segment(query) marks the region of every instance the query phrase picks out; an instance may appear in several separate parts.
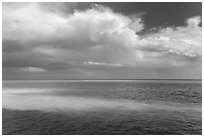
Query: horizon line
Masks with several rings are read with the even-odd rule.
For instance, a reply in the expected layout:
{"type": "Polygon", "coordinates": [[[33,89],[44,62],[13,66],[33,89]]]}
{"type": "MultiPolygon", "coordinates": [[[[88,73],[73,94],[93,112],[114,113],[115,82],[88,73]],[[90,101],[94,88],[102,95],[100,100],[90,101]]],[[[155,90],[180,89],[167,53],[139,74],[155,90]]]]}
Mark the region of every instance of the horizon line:
{"type": "Polygon", "coordinates": [[[2,81],[5,80],[17,80],[21,81],[26,80],[34,80],[32,81],[37,80],[46,80],[44,81],[51,80],[49,81],[54,80],[52,81],[57,80],[202,80],[202,78],[190,78],[186,79],[182,78],[178,78],[174,79],[171,78],[167,79],[169,78],[162,79],[164,78],[160,79],[2,79],[2,81]]]}

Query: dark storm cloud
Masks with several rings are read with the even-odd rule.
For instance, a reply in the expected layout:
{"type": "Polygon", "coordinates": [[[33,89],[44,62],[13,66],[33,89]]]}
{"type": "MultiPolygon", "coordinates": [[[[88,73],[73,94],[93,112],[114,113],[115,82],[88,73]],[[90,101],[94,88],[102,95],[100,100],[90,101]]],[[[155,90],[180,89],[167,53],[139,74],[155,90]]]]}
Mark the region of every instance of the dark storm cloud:
{"type": "MultiPolygon", "coordinates": [[[[145,20],[146,14],[149,14],[148,11],[139,10],[135,12],[126,13],[121,11],[122,14],[110,4],[109,7],[104,7],[105,3],[101,5],[95,5],[91,3],[21,3],[3,3],[3,24],[2,61],[4,78],[8,77],[12,79],[12,75],[24,79],[30,79],[77,78],[132,78],[137,77],[142,78],[162,78],[170,76],[175,78],[186,77],[198,77],[201,73],[201,59],[202,55],[201,48],[202,42],[201,33],[202,33],[200,24],[201,20],[200,16],[188,17],[183,21],[185,25],[179,26],[170,26],[158,29],[156,32],[139,35],[137,34],[145,30],[147,25],[145,20]],[[162,70],[163,73],[158,73],[158,70],[162,70]],[[24,73],[26,75],[21,77],[24,73]]],[[[124,3],[130,6],[131,3],[124,3]]],[[[130,7],[129,11],[133,10],[130,7]]]]}

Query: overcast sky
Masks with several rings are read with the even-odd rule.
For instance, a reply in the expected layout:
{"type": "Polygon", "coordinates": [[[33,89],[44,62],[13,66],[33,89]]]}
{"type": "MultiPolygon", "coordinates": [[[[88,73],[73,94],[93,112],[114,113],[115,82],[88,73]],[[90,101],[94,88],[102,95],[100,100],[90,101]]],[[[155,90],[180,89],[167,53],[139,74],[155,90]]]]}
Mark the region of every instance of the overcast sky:
{"type": "Polygon", "coordinates": [[[201,25],[202,3],[3,3],[2,24],[3,22],[2,35],[2,71],[3,79],[139,79],[192,78],[202,78],[202,36],[201,25]]]}

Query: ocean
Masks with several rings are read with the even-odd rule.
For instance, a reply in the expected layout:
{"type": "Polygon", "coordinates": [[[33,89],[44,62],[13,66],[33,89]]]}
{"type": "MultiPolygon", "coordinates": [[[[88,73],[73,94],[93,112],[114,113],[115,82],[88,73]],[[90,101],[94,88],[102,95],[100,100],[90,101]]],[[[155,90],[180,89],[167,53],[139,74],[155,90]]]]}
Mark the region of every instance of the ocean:
{"type": "Polygon", "coordinates": [[[2,99],[2,129],[3,135],[202,135],[202,80],[49,80],[7,81],[3,80],[2,99]]]}

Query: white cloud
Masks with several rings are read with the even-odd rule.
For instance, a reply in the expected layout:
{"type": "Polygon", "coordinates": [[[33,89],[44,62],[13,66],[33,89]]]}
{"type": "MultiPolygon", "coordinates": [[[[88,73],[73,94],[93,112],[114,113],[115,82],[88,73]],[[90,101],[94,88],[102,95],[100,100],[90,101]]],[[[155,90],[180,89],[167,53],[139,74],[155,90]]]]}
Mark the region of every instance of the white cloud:
{"type": "Polygon", "coordinates": [[[95,62],[87,61],[89,62],[85,62],[82,64],[89,65],[96,65],[109,66],[118,67],[122,67],[124,65],[118,64],[107,63],[101,62],[95,62]]]}
{"type": "Polygon", "coordinates": [[[30,72],[42,72],[47,71],[41,68],[33,67],[27,67],[25,68],[20,68],[21,71],[30,72]]]}
{"type": "MultiPolygon", "coordinates": [[[[89,9],[85,11],[77,11],[73,14],[67,17],[59,16],[55,14],[39,9],[39,4],[33,3],[35,4],[30,4],[17,10],[13,10],[9,8],[4,7],[3,17],[4,15],[3,32],[3,39],[6,39],[20,41],[21,45],[26,45],[26,48],[31,48],[31,51],[35,47],[41,47],[48,44],[47,50],[51,51],[53,47],[58,51],[62,49],[78,54],[82,53],[80,58],[97,62],[102,62],[105,60],[109,60],[109,63],[121,63],[125,64],[126,62],[131,63],[134,61],[135,56],[130,48],[129,48],[138,36],[134,33],[138,24],[138,30],[142,29],[141,23],[136,20],[141,20],[140,18],[132,20],[132,19],[122,15],[114,13],[109,8],[101,7],[97,9],[89,9]],[[127,25],[134,23],[134,30],[127,25]],[[120,57],[118,56],[120,53],[120,57]]],[[[58,58],[62,58],[60,52],[59,54],[54,51],[52,56],[56,56],[58,58]]],[[[67,58],[64,55],[63,58],[67,58]]]]}
{"type": "Polygon", "coordinates": [[[201,19],[198,15],[197,17],[194,17],[187,19],[187,23],[188,27],[195,28],[200,28],[198,26],[200,22],[201,24],[201,19]]]}
{"type": "Polygon", "coordinates": [[[145,50],[149,50],[166,53],[166,54],[171,53],[173,53],[178,55],[190,57],[201,56],[202,54],[202,49],[201,51],[202,45],[202,32],[201,27],[198,26],[198,25],[201,21],[199,17],[194,17],[187,20],[187,26],[183,27],[168,27],[160,30],[159,32],[151,34],[144,36],[142,40],[140,41],[139,42],[140,48],[145,50]]]}
{"type": "Polygon", "coordinates": [[[67,69],[75,67],[83,67],[85,64],[91,66],[107,66],[118,67],[122,66],[141,67],[143,66],[148,67],[166,67],[185,66],[192,62],[196,62],[201,60],[202,34],[201,27],[198,26],[200,22],[200,17],[194,17],[186,20],[186,26],[178,27],[169,27],[161,29],[157,33],[146,34],[142,36],[135,34],[144,29],[144,23],[142,20],[141,16],[126,16],[115,12],[108,8],[99,5],[89,9],[81,11],[74,11],[75,3],[68,3],[66,7],[59,8],[63,5],[54,4],[50,3],[46,4],[38,3],[29,3],[15,4],[3,3],[3,10],[3,67],[23,67],[28,68],[32,65],[34,69],[28,69],[31,71],[41,71],[41,69],[35,69],[37,68],[41,68],[45,70],[50,69],[67,69]],[[33,59],[31,64],[30,59],[33,59]]]}

